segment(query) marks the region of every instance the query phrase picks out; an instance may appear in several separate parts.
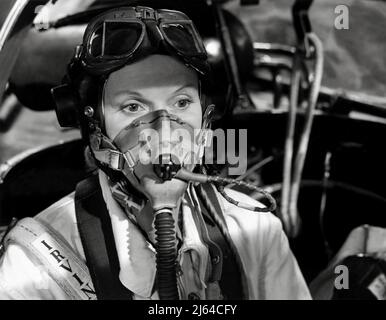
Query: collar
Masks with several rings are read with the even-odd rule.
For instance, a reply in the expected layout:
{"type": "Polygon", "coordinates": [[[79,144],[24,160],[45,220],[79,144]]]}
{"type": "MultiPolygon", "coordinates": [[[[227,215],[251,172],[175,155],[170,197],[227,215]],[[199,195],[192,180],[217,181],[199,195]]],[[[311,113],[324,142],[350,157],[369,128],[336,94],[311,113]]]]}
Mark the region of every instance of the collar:
{"type": "MultiPolygon", "coordinates": [[[[120,267],[119,278],[122,284],[136,295],[147,298],[151,297],[156,274],[156,262],[155,249],[143,236],[138,227],[129,220],[121,207],[112,196],[106,174],[99,170],[99,179],[104,200],[110,216],[120,267]]],[[[183,253],[191,251],[195,252],[197,257],[192,263],[194,264],[201,282],[201,286],[205,286],[204,280],[206,275],[206,270],[209,259],[209,252],[207,248],[200,239],[199,233],[193,217],[193,213],[190,207],[184,199],[182,202],[183,236],[183,243],[178,255],[182,260],[184,256],[183,253]]]]}

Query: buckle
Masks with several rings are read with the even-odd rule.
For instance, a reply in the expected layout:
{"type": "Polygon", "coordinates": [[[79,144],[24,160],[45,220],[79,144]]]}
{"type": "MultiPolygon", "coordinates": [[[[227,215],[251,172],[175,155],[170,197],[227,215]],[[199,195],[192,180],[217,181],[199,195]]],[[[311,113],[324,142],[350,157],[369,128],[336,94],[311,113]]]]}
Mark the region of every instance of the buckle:
{"type": "Polygon", "coordinates": [[[137,12],[141,15],[139,17],[142,19],[157,20],[156,13],[157,12],[153,9],[148,7],[139,6],[136,8],[137,12]]]}
{"type": "Polygon", "coordinates": [[[124,165],[124,163],[122,155],[120,152],[113,150],[109,150],[108,155],[108,163],[111,168],[117,170],[122,170],[124,165]]]}
{"type": "Polygon", "coordinates": [[[130,150],[128,151],[127,152],[123,154],[124,160],[125,158],[126,162],[130,168],[133,168],[135,164],[135,162],[132,155],[131,156],[130,150]]]}

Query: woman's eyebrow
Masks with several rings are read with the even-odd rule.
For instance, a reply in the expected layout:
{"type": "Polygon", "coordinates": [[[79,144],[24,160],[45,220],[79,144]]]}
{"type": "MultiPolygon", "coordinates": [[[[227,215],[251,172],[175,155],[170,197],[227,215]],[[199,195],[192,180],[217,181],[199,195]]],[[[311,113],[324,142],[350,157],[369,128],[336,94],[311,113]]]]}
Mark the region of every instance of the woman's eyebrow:
{"type": "MultiPolygon", "coordinates": [[[[128,97],[133,98],[142,102],[149,105],[152,105],[152,102],[144,97],[140,92],[128,90],[120,90],[122,91],[117,91],[114,95],[116,96],[113,98],[114,104],[116,104],[123,103],[126,98],[128,97]]],[[[177,89],[173,92],[172,91],[172,95],[186,89],[191,89],[195,90],[197,89],[197,85],[192,83],[188,83],[183,85],[177,89]]]]}
{"type": "Polygon", "coordinates": [[[121,90],[116,92],[115,91],[115,96],[119,97],[124,96],[130,96],[139,97],[143,97],[141,93],[139,92],[127,90],[121,90]]]}
{"type": "Polygon", "coordinates": [[[128,97],[133,98],[147,104],[151,104],[151,101],[146,99],[141,93],[135,91],[123,90],[118,92],[117,92],[114,99],[115,103],[121,102],[125,101],[123,100],[128,97]]]}
{"type": "Polygon", "coordinates": [[[176,93],[185,89],[197,89],[197,86],[194,84],[189,83],[187,84],[186,84],[180,87],[173,92],[174,93],[176,93]]]}

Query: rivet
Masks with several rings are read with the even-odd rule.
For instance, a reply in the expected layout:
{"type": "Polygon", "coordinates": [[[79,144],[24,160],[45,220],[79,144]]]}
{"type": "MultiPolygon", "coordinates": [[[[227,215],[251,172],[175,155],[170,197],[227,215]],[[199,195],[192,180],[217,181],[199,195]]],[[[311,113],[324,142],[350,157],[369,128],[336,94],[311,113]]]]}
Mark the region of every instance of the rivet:
{"type": "Polygon", "coordinates": [[[85,107],[84,112],[85,116],[89,117],[89,118],[93,117],[94,113],[94,109],[90,106],[86,106],[88,107],[85,107]]]}
{"type": "Polygon", "coordinates": [[[212,262],[214,264],[218,264],[220,261],[220,257],[217,255],[213,257],[212,262]]]}

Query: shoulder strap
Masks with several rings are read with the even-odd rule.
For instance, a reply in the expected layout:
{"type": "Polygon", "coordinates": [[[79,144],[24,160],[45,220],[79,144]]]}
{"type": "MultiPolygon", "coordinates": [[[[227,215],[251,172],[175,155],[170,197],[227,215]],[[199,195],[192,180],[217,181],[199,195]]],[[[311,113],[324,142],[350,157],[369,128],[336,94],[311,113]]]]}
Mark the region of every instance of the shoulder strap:
{"type": "Polygon", "coordinates": [[[64,239],[47,225],[33,218],[24,218],[16,223],[9,231],[3,240],[4,247],[11,243],[16,243],[24,248],[32,254],[33,258],[37,260],[40,266],[43,266],[49,275],[70,298],[74,300],[94,300],[97,298],[89,272],[85,264],[72,249],[65,239],[64,239]]]}
{"type": "Polygon", "coordinates": [[[115,245],[110,218],[102,194],[97,175],[93,176],[79,183],[76,188],[75,199],[75,204],[78,227],[91,277],[92,277],[98,299],[111,300],[125,300],[132,299],[132,293],[126,288],[122,284],[119,279],[119,261],[115,245]]]}
{"type": "MultiPolygon", "coordinates": [[[[217,246],[221,248],[222,256],[222,268],[220,281],[219,281],[224,299],[235,300],[239,300],[243,299],[243,291],[241,277],[241,271],[238,267],[233,253],[217,224],[213,220],[209,213],[205,204],[199,196],[200,203],[211,240],[217,244],[217,246]]],[[[201,185],[206,194],[220,218],[225,222],[225,218],[221,207],[212,185],[208,183],[201,185]]],[[[209,246],[209,252],[215,249],[209,246]]],[[[212,251],[210,253],[213,259],[212,251]]]]}

